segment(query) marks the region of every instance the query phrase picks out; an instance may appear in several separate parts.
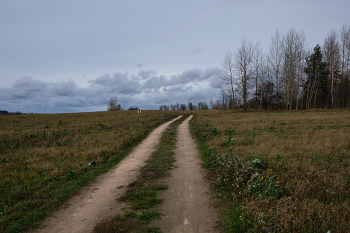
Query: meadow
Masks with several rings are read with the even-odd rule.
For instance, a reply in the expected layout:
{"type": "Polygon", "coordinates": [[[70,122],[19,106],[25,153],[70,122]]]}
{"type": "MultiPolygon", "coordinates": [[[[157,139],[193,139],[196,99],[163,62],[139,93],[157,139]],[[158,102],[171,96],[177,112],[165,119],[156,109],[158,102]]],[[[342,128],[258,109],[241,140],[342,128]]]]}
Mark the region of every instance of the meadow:
{"type": "Polygon", "coordinates": [[[6,116],[0,117],[0,232],[24,232],[33,228],[51,212],[57,209],[63,202],[76,193],[79,188],[86,185],[102,172],[106,171],[121,160],[157,126],[178,116],[181,111],[145,111],[141,114],[137,114],[136,111],[116,111],[112,112],[78,113],[72,114],[45,114],[6,116]]]}
{"type": "Polygon", "coordinates": [[[326,111],[272,112],[245,112],[208,110],[196,114],[191,122],[191,129],[198,141],[205,167],[211,171],[209,179],[216,193],[214,199],[222,219],[217,226],[224,232],[348,232],[350,225],[350,111],[326,111]]]}
{"type": "Polygon", "coordinates": [[[0,232],[25,232],[36,227],[38,223],[98,175],[108,170],[120,161],[157,126],[182,114],[195,114],[190,123],[192,132],[196,138],[202,155],[203,166],[209,170],[208,181],[214,190],[213,201],[221,217],[217,229],[224,232],[347,232],[350,226],[350,111],[330,111],[330,110],[286,112],[203,110],[205,111],[144,111],[141,115],[133,111],[8,116],[0,117],[0,232]]]}

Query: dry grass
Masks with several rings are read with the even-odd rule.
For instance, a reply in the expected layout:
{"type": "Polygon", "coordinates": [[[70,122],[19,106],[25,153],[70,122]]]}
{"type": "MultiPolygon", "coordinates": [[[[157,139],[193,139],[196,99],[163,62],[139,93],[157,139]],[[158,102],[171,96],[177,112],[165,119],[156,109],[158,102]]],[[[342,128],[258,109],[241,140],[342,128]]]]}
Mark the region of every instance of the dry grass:
{"type": "Polygon", "coordinates": [[[124,157],[131,146],[138,143],[153,129],[163,123],[179,115],[182,111],[145,111],[141,114],[137,114],[135,110],[115,112],[81,113],[73,114],[37,115],[5,116],[0,118],[0,231],[13,232],[25,231],[29,228],[33,228],[51,211],[75,192],[80,187],[100,173],[110,168],[124,157]]]}
{"type": "Polygon", "coordinates": [[[207,145],[202,148],[206,166],[214,171],[216,175],[215,181],[217,190],[229,196],[229,203],[234,204],[227,207],[225,214],[226,222],[225,226],[226,231],[237,232],[347,232],[350,227],[350,176],[350,111],[254,112],[202,111],[193,118],[192,125],[197,137],[207,145]],[[253,159],[259,159],[261,165],[266,163],[266,167],[254,167],[253,159]],[[270,178],[277,175],[275,180],[270,178]]]}

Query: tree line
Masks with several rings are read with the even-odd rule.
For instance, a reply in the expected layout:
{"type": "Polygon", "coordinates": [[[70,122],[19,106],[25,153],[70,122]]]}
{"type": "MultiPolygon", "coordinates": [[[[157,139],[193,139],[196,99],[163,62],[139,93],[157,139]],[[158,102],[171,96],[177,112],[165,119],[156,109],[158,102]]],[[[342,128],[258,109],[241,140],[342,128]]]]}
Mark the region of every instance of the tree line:
{"type": "Polygon", "coordinates": [[[255,44],[244,38],[235,54],[228,50],[225,55],[222,65],[222,82],[224,87],[221,91],[221,100],[219,101],[221,108],[238,108],[275,109],[292,110],[318,108],[349,108],[350,102],[350,72],[349,68],[350,60],[350,26],[344,24],[339,33],[334,29],[329,31],[322,46],[317,44],[313,49],[308,48],[306,37],[303,31],[297,31],[293,28],[289,29],[284,35],[277,30],[272,36],[270,45],[267,53],[263,53],[259,42],[255,44]]]}

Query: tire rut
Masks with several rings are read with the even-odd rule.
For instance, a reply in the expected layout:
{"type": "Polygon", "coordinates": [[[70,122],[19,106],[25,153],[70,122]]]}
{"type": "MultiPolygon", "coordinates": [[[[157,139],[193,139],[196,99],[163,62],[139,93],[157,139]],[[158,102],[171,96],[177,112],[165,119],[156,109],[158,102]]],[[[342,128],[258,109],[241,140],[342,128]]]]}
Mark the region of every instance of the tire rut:
{"type": "Polygon", "coordinates": [[[161,220],[151,224],[158,227],[164,232],[169,233],[187,232],[188,233],[201,232],[215,232],[216,211],[211,206],[209,202],[210,197],[208,183],[204,178],[205,172],[202,167],[195,141],[192,137],[189,130],[189,120],[194,116],[191,115],[179,126],[177,135],[178,139],[174,157],[176,161],[174,164],[176,168],[170,172],[170,176],[163,181],[168,185],[168,189],[162,192],[158,197],[166,199],[159,208],[165,216],[161,220]]]}

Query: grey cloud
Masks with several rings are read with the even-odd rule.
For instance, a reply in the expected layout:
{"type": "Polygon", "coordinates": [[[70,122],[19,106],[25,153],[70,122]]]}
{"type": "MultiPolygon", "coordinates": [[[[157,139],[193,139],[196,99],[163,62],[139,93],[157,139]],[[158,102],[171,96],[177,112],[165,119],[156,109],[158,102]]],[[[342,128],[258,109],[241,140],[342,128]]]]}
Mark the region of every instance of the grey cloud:
{"type": "Polygon", "coordinates": [[[141,82],[140,84],[139,79],[138,77],[132,76],[129,77],[128,74],[126,74],[118,72],[113,74],[114,75],[106,74],[97,78],[93,80],[87,82],[91,84],[90,88],[95,89],[100,92],[114,93],[119,94],[133,94],[140,93],[141,82]]]}
{"type": "Polygon", "coordinates": [[[196,49],[189,53],[198,53],[202,51],[202,50],[203,49],[200,48],[196,49]]]}
{"type": "Polygon", "coordinates": [[[148,79],[152,77],[150,76],[155,76],[158,72],[155,70],[142,70],[140,71],[139,71],[137,76],[139,76],[143,79],[148,79]]]}
{"type": "Polygon", "coordinates": [[[142,63],[140,63],[135,65],[139,68],[145,67],[144,66],[146,65],[142,63]]]}
{"type": "Polygon", "coordinates": [[[69,81],[61,81],[60,83],[56,83],[52,86],[53,92],[55,95],[60,96],[73,96],[75,91],[77,90],[77,86],[75,82],[71,80],[67,80],[69,81]]]}
{"type": "Polygon", "coordinates": [[[10,111],[37,112],[44,112],[46,102],[47,106],[47,111],[55,113],[64,112],[95,111],[106,110],[109,99],[113,96],[117,96],[121,105],[125,105],[126,109],[133,105],[143,109],[158,109],[159,104],[165,104],[169,105],[177,102],[181,103],[205,101],[209,102],[209,96],[217,96],[221,82],[219,78],[220,72],[219,68],[209,68],[204,70],[198,69],[193,69],[187,70],[180,74],[167,77],[163,75],[159,75],[156,70],[141,70],[137,74],[131,75],[124,73],[105,74],[88,81],[89,86],[85,87],[80,87],[72,80],[64,80],[60,82],[46,82],[28,77],[23,77],[15,81],[11,87],[0,87],[1,109],[10,111]]]}

